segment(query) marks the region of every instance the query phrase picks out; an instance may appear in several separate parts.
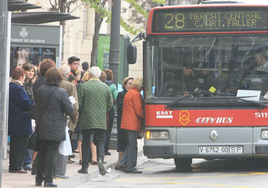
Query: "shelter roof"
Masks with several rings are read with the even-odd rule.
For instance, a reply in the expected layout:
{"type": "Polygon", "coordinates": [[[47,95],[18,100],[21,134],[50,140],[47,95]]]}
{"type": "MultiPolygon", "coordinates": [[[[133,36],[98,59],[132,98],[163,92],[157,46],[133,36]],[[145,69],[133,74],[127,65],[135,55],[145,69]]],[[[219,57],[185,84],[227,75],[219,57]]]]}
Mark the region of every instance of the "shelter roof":
{"type": "Polygon", "coordinates": [[[24,11],[30,9],[35,9],[42,8],[41,6],[37,6],[33,4],[26,2],[22,0],[8,0],[8,11],[20,11],[18,10],[24,11]]]}
{"type": "Polygon", "coordinates": [[[42,8],[41,6],[37,6],[33,4],[26,2],[22,0],[8,0],[8,11],[22,11],[20,12],[12,12],[11,22],[13,23],[28,24],[39,24],[52,22],[69,20],[74,19],[78,19],[81,17],[77,17],[72,15],[68,13],[63,13],[56,11],[46,11],[30,12],[26,12],[26,10],[31,9],[35,9],[42,8]]]}
{"type": "Polygon", "coordinates": [[[16,23],[35,24],[39,24],[51,22],[69,20],[74,19],[78,19],[81,17],[78,17],[68,14],[55,11],[42,11],[38,12],[16,12],[12,13],[11,23],[16,23]]]}

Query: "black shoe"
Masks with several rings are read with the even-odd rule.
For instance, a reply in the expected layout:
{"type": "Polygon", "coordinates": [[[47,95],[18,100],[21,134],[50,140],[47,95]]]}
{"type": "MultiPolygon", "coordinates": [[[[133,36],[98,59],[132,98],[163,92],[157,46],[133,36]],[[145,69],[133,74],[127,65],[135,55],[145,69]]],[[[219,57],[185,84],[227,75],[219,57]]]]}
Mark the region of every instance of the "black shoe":
{"type": "Polygon", "coordinates": [[[68,156],[70,157],[68,158],[75,158],[75,155],[73,154],[68,156]]]}
{"type": "Polygon", "coordinates": [[[36,175],[36,172],[32,171],[31,170],[31,175],[36,175]]]}
{"type": "Polygon", "coordinates": [[[142,171],[139,171],[136,169],[132,171],[127,171],[127,173],[142,173],[142,171]]]}
{"type": "Polygon", "coordinates": [[[108,151],[104,153],[106,154],[104,155],[110,155],[112,154],[108,151]]]}
{"type": "Polygon", "coordinates": [[[104,166],[101,160],[99,160],[97,164],[97,165],[99,169],[99,173],[104,176],[106,173],[106,171],[104,166]]]}
{"type": "Polygon", "coordinates": [[[13,170],[9,169],[9,172],[12,173],[27,173],[27,171],[23,170],[13,170]]]}
{"type": "Polygon", "coordinates": [[[116,166],[115,164],[115,170],[120,170],[118,163],[116,166]]]}
{"type": "Polygon", "coordinates": [[[69,158],[67,163],[70,164],[74,163],[76,162],[70,159],[69,158]]]}
{"type": "Polygon", "coordinates": [[[48,183],[45,182],[44,185],[44,187],[57,187],[57,184],[53,183],[54,182],[48,183]]]}
{"type": "Polygon", "coordinates": [[[124,167],[119,165],[117,166],[118,170],[120,170],[124,172],[127,172],[127,169],[124,167]]]}
{"type": "Polygon", "coordinates": [[[88,174],[88,169],[84,167],[82,167],[79,171],[78,169],[78,173],[87,174],[88,174]]]}
{"type": "Polygon", "coordinates": [[[35,182],[35,186],[42,186],[42,182],[35,182]]]}

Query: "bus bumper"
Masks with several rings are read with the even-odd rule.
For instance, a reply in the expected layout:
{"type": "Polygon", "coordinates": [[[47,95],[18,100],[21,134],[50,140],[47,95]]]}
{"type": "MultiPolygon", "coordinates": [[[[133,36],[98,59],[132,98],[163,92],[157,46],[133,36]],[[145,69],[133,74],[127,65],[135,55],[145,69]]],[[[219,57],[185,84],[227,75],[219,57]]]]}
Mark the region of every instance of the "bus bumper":
{"type": "Polygon", "coordinates": [[[256,154],[268,154],[268,145],[257,145],[256,144],[255,149],[256,154]]]}
{"type": "Polygon", "coordinates": [[[163,155],[172,155],[174,154],[174,150],[172,146],[144,146],[143,148],[144,154],[145,156],[153,154],[160,155],[158,154],[163,155]]]}
{"type": "Polygon", "coordinates": [[[267,130],[267,127],[197,127],[190,128],[188,127],[170,127],[166,128],[162,127],[147,127],[146,131],[168,131],[169,135],[167,140],[154,140],[145,138],[144,141],[144,148],[143,146],[144,155],[150,158],[176,158],[180,157],[185,158],[235,158],[268,157],[268,140],[261,139],[261,134],[263,130],[267,130]],[[203,149],[210,148],[238,148],[236,147],[242,148],[242,152],[228,152],[224,153],[222,152],[216,153],[209,150],[205,153],[203,149]]]}

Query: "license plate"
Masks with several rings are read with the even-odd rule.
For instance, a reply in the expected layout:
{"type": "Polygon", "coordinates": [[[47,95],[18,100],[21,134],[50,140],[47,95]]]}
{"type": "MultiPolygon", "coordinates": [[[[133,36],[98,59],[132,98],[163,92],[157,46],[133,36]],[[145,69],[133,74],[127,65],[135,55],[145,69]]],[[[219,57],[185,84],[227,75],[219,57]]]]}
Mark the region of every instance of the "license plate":
{"type": "Polygon", "coordinates": [[[243,154],[243,147],[241,146],[200,146],[199,149],[198,153],[201,154],[243,154]]]}

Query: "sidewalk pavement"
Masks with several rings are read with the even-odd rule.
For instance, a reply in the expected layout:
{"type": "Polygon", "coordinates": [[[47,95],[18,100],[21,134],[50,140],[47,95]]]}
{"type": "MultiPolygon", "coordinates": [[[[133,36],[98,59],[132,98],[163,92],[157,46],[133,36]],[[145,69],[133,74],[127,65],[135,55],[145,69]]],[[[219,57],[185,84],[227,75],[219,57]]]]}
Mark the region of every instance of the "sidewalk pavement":
{"type": "MultiPolygon", "coordinates": [[[[95,165],[89,164],[88,173],[89,174],[79,174],[77,171],[82,167],[79,164],[80,157],[79,159],[79,153],[75,153],[76,158],[71,158],[76,162],[72,164],[67,164],[67,169],[66,176],[70,176],[69,177],[68,179],[53,179],[54,183],[58,184],[58,188],[75,188],[75,187],[92,180],[93,179],[98,176],[100,176],[98,167],[95,165]]],[[[3,159],[2,164],[2,188],[22,188],[37,187],[33,184],[35,184],[35,175],[31,175],[31,173],[29,170],[27,174],[13,173],[9,173],[8,171],[9,161],[8,159],[3,159]]],[[[107,164],[104,164],[106,170],[110,168],[112,169],[111,173],[113,173],[114,167],[118,159],[118,154],[116,150],[108,150],[112,153],[111,154],[110,156],[105,156],[104,162],[105,160],[107,164]]],[[[138,139],[138,157],[139,157],[143,155],[143,139],[138,139]]]]}

